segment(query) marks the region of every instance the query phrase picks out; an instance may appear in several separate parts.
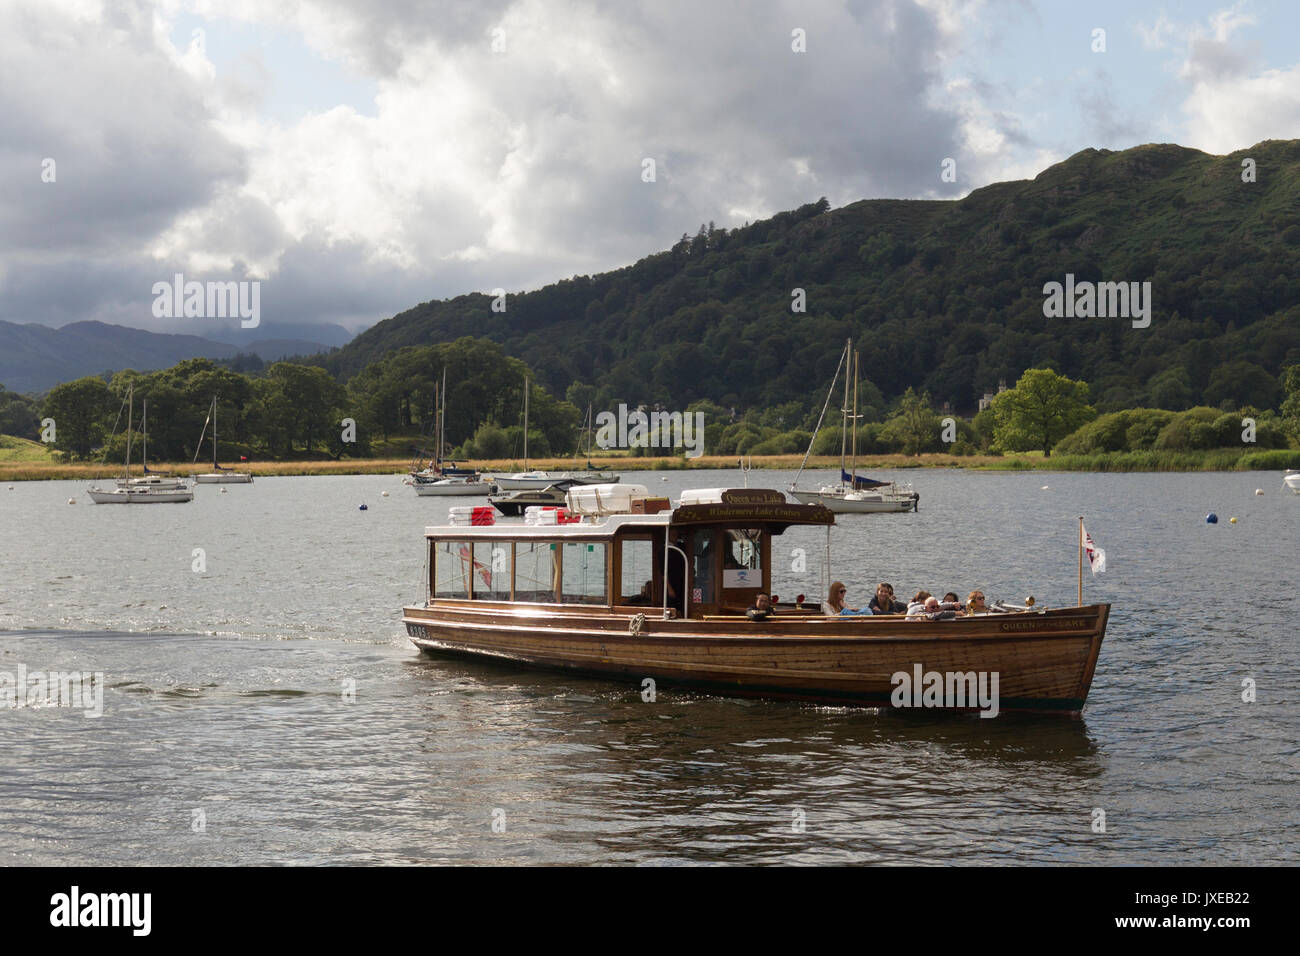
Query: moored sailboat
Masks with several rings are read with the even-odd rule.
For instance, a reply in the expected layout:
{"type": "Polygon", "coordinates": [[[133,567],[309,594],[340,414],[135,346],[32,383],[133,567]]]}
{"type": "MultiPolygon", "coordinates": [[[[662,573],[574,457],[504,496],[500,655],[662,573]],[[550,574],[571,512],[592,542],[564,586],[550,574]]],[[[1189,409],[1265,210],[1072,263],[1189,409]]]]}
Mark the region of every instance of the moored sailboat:
{"type": "Polygon", "coordinates": [[[823,419],[841,367],[845,367],[846,359],[852,366],[853,392],[851,406],[849,392],[849,370],[845,368],[845,393],[842,411],[842,439],[840,471],[840,482],[836,485],[824,485],[817,489],[798,488],[797,483],[811,452],[821,425],[820,417],[798,473],[788,491],[800,503],[822,505],[836,513],[898,513],[918,510],[919,495],[908,485],[871,479],[856,474],[856,457],[858,356],[848,340],[822,412],[823,419]],[[851,471],[845,471],[850,414],[852,419],[852,448],[851,471]]]}
{"type": "Polygon", "coordinates": [[[193,501],[193,492],[184,481],[156,476],[145,476],[144,480],[132,479],[130,474],[133,416],[133,383],[128,386],[128,394],[126,399],[127,419],[125,465],[123,477],[116,481],[116,487],[107,490],[95,485],[86,490],[93,503],[141,504],[146,503],[185,503],[193,501]]]}
{"type": "MultiPolygon", "coordinates": [[[[250,483],[254,480],[250,472],[227,468],[219,464],[218,457],[217,421],[217,396],[214,395],[210,408],[208,417],[205,421],[204,433],[208,424],[212,424],[213,471],[208,473],[202,473],[195,476],[195,481],[199,483],[250,483]]],[[[202,432],[198,443],[200,447],[204,436],[202,432]]],[[[198,455],[198,446],[196,446],[195,461],[198,455]]]]}
{"type": "MultiPolygon", "coordinates": [[[[525,377],[524,389],[523,434],[523,447],[524,469],[520,472],[493,475],[487,477],[501,492],[525,490],[540,490],[559,482],[567,481],[580,485],[617,483],[621,478],[618,474],[590,470],[558,471],[528,470],[528,410],[529,380],[525,377]]],[[[590,454],[588,446],[588,459],[590,454]]]]}
{"type": "Polygon", "coordinates": [[[142,422],[142,465],[143,475],[137,478],[123,477],[116,480],[116,486],[137,488],[144,487],[162,490],[181,491],[188,491],[190,486],[183,477],[161,475],[150,470],[147,463],[148,420],[147,399],[142,402],[143,407],[142,422]]]}
{"type": "Polygon", "coordinates": [[[411,482],[418,496],[485,496],[493,490],[491,482],[483,480],[475,470],[456,468],[454,462],[449,463],[444,460],[446,395],[446,370],[444,367],[440,395],[436,395],[434,456],[426,469],[410,472],[411,482]]]}

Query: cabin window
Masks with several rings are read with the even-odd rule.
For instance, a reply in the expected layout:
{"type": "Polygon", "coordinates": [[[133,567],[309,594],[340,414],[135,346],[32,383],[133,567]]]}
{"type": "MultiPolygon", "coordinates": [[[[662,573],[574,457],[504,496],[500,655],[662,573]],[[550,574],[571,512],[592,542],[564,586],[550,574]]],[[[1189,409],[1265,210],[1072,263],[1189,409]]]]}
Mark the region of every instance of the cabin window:
{"type": "Polygon", "coordinates": [[[511,562],[510,543],[498,541],[478,541],[473,544],[474,567],[473,598],[481,600],[510,601],[511,571],[511,562]]]}
{"type": "Polygon", "coordinates": [[[654,564],[654,545],[651,539],[639,539],[621,538],[619,603],[633,605],[644,605],[649,606],[656,603],[653,596],[654,564]]]}
{"type": "Polygon", "coordinates": [[[733,528],[726,531],[723,555],[723,587],[728,588],[762,588],[762,529],[739,529],[733,528]]]}
{"type": "Polygon", "coordinates": [[[711,604],[715,601],[714,538],[714,530],[710,528],[695,531],[693,538],[693,578],[691,599],[693,604],[711,604]]]}
{"type": "Polygon", "coordinates": [[[434,598],[455,599],[467,599],[469,595],[470,554],[468,541],[436,541],[434,547],[434,598]]]}
{"type": "Polygon", "coordinates": [[[580,542],[563,543],[562,573],[563,581],[561,602],[579,604],[606,604],[606,544],[602,542],[580,542]]]}
{"type": "Polygon", "coordinates": [[[556,603],[556,572],[558,567],[556,559],[556,542],[518,541],[515,546],[515,601],[550,603],[556,603]]]}

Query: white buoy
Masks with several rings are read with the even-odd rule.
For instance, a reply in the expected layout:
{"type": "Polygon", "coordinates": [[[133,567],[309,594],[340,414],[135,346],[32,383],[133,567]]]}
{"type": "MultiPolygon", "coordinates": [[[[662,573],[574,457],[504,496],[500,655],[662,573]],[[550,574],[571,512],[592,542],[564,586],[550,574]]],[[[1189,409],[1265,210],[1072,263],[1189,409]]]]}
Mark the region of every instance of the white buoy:
{"type": "Polygon", "coordinates": [[[1261,489],[1257,488],[1254,493],[1256,496],[1260,496],[1264,495],[1264,493],[1263,489],[1261,489]]]}
{"type": "Polygon", "coordinates": [[[666,482],[669,480],[667,476],[661,476],[661,481],[666,482]]]}
{"type": "Polygon", "coordinates": [[[387,491],[383,491],[382,494],[383,497],[387,497],[391,494],[387,491]]]}
{"type": "Polygon", "coordinates": [[[76,501],[75,497],[70,497],[68,500],[68,504],[74,504],[77,502],[76,501]]]}
{"type": "Polygon", "coordinates": [[[1049,490],[1050,486],[1046,485],[1042,486],[1041,486],[1040,490],[1049,490]]]}
{"type": "Polygon", "coordinates": [[[225,487],[221,487],[219,493],[223,494],[227,494],[227,490],[225,487]]]}

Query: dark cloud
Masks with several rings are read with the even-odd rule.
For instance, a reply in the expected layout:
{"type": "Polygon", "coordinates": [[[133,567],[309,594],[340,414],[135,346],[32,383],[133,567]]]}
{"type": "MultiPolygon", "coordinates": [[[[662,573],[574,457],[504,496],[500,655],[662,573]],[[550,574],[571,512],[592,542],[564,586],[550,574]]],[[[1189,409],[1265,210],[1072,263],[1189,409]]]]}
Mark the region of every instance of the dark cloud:
{"type": "Polygon", "coordinates": [[[382,82],[375,118],[344,110],[237,146],[217,132],[216,114],[261,103],[276,66],[251,55],[235,74],[204,83],[156,45],[152,9],[144,2],[113,5],[105,23],[75,19],[35,3],[7,7],[0,22],[0,318],[56,324],[90,318],[151,328],[169,325],[150,316],[151,284],[183,271],[189,279],[237,278],[270,263],[263,285],[263,320],[365,325],[424,300],[501,286],[513,291],[625,264],[668,245],[704,220],[730,226],[826,196],[837,206],[866,196],[922,197],[962,189],[939,181],[941,159],[961,155],[961,118],[935,98],[942,36],[929,11],[900,0],[802,5],[797,3],[600,5],[577,2],[447,2],[318,0],[333,43],[382,82]],[[403,136],[430,118],[396,108],[403,95],[427,102],[430,117],[451,99],[466,105],[451,121],[429,130],[428,142],[457,150],[452,163],[407,150],[403,136]],[[39,162],[46,155],[58,160],[58,183],[41,184],[39,162]],[[505,27],[507,52],[492,53],[490,30],[505,27]],[[792,29],[806,33],[807,53],[791,51],[792,29]],[[657,163],[657,182],[642,182],[642,160],[657,163]],[[185,261],[209,263],[209,272],[184,267],[185,261]]]}

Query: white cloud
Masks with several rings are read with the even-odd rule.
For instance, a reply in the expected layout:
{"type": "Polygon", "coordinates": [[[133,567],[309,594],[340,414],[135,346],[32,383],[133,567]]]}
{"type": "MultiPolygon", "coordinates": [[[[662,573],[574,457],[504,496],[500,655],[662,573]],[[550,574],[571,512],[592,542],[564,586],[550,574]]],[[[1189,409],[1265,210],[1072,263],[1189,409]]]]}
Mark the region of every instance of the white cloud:
{"type": "Polygon", "coordinates": [[[1300,63],[1285,68],[1259,69],[1259,51],[1249,29],[1260,22],[1249,0],[1240,0],[1230,6],[1218,9],[1202,22],[1178,23],[1161,14],[1154,25],[1139,24],[1137,29],[1148,49],[1171,49],[1178,58],[1172,70],[1187,89],[1181,104],[1186,132],[1179,139],[1187,145],[1217,154],[1230,153],[1267,139],[1300,137],[1300,63]]]}
{"type": "Polygon", "coordinates": [[[1182,107],[1188,117],[1189,145],[1215,154],[1226,154],[1252,145],[1262,140],[1300,138],[1300,64],[1284,70],[1269,70],[1256,75],[1199,81],[1182,107]]]}

